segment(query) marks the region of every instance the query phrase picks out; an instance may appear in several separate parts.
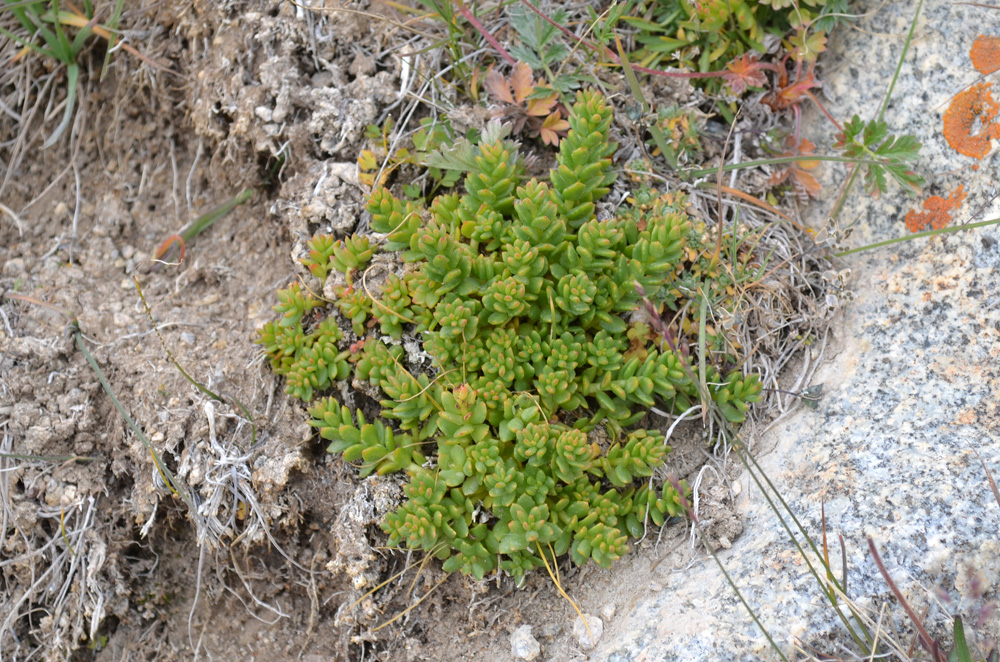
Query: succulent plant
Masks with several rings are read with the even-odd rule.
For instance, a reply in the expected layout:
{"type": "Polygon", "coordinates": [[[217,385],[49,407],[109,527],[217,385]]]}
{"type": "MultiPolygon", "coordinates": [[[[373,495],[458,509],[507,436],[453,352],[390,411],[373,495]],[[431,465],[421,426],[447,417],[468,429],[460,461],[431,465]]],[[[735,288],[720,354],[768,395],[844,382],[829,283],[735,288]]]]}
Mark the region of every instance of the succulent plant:
{"type": "MultiPolygon", "coordinates": [[[[405,276],[391,275],[381,285],[381,298],[371,302],[349,286],[337,290],[336,306],[360,336],[369,310],[379,323],[357,354],[332,350],[340,338],[325,321],[321,337],[284,322],[264,326],[259,339],[277,372],[288,375],[292,394],[303,397],[350,373],[382,392],[380,420],[369,422],[329,397],[312,406],[310,423],[334,452],[359,465],[362,475],[405,471],[404,503],[381,524],[391,544],[423,550],[444,560],[444,569],[482,578],[491,572],[504,571],[520,583],[525,573],[542,564],[543,549],[608,566],[627,551],[627,536],[679,513],[679,496],[668,484],[655,493],[647,482],[670,450],[659,432],[632,428],[653,404],[681,412],[700,398],[691,357],[651,340],[649,326],[626,319],[640,304],[637,284],[654,301],[669,302],[677,279],[685,275],[684,258],[693,228],[681,196],[648,195],[641,205],[602,222],[595,219],[596,204],[613,183],[610,106],[595,92],[580,92],[549,183],[524,179],[524,167],[511,145],[500,140],[481,144],[461,195],[440,195],[426,211],[380,187],[367,199],[372,229],[385,235],[385,250],[401,251],[405,276]],[[381,336],[399,339],[405,331],[420,334],[423,349],[433,360],[429,371],[408,366],[401,346],[381,336]],[[601,427],[612,437],[606,449],[589,435],[601,427]]],[[[730,420],[739,421],[761,390],[757,378],[735,371],[725,376],[712,374],[712,395],[730,420]]],[[[347,239],[329,262],[358,269],[371,246],[365,240],[347,239]]]]}
{"type": "Polygon", "coordinates": [[[307,246],[309,250],[308,256],[300,259],[301,263],[308,268],[313,275],[325,282],[329,273],[330,267],[330,258],[334,251],[335,241],[332,235],[325,234],[323,235],[317,235],[307,242],[307,246]]]}

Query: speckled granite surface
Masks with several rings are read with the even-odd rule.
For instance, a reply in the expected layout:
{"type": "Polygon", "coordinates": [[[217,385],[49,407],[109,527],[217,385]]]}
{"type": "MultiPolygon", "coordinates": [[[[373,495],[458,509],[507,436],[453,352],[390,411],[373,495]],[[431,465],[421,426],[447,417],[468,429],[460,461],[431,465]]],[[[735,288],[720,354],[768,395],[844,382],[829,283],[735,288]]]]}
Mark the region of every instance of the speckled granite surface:
{"type": "MultiPolygon", "coordinates": [[[[824,382],[827,393],[816,411],[801,409],[760,440],[761,448],[774,448],[759,459],[801,520],[819,539],[821,506],[824,502],[832,545],[843,534],[850,568],[849,593],[870,608],[878,608],[890,595],[868,553],[865,537],[873,536],[892,575],[919,610],[930,603],[938,586],[953,595],[948,610],[970,617],[982,601],[975,597],[973,574],[995,601],[1000,573],[1000,513],[974,449],[1000,479],[1000,230],[993,227],[897,245],[847,259],[857,300],[845,311],[834,346],[813,382],[824,382]]],[[[936,1],[927,3],[886,117],[893,131],[914,133],[924,144],[920,169],[929,182],[919,199],[894,190],[878,201],[866,199],[858,186],[842,218],[858,222],[850,243],[857,245],[903,235],[905,212],[933,194],[945,196],[963,181],[968,197],[958,213],[959,222],[999,217],[996,158],[983,160],[978,171],[951,172],[975,162],[952,151],[941,135],[942,115],[950,96],[977,78],[967,55],[977,34],[1000,34],[1000,12],[936,1]]],[[[660,585],[618,615],[614,627],[588,659],[621,661],[777,659],[708,558],[684,572],[658,571],[660,585]]],[[[722,558],[774,637],[790,652],[793,638],[828,652],[852,650],[845,632],[821,597],[801,558],[746,475],[738,504],[746,516],[746,532],[722,558]]],[[[889,2],[856,30],[847,29],[832,43],[825,88],[835,117],[871,117],[893,72],[916,2],[889,2]]],[[[821,117],[810,119],[822,154],[834,140],[821,117]]],[[[977,632],[1000,639],[1000,620],[995,616],[977,632]]],[[[843,176],[827,168],[826,191],[835,190],[843,176]]],[[[941,635],[944,611],[932,606],[932,621],[941,635]]],[[[831,195],[813,210],[821,218],[832,202],[831,195]]],[[[906,621],[896,609],[897,623],[906,621]]]]}

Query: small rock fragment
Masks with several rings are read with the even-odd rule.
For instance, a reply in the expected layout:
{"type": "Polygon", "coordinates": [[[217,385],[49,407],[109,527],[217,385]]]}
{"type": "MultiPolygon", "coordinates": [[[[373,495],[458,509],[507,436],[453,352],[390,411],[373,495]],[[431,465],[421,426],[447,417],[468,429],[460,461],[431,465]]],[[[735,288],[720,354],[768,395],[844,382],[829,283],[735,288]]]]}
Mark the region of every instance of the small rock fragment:
{"type": "Polygon", "coordinates": [[[540,653],[540,647],[539,643],[533,636],[531,632],[533,626],[527,625],[523,625],[515,630],[510,639],[511,647],[511,652],[515,659],[528,661],[536,659],[540,653]]]}
{"type": "Polygon", "coordinates": [[[270,123],[273,118],[273,111],[269,107],[261,105],[255,108],[254,112],[257,118],[261,120],[266,123],[270,123]]]}
{"type": "Polygon", "coordinates": [[[578,617],[575,621],[573,627],[573,634],[581,648],[585,650],[589,650],[595,647],[603,634],[604,629],[602,620],[596,616],[589,614],[584,614],[585,621],[578,617]]]}
{"type": "Polygon", "coordinates": [[[25,272],[25,262],[23,258],[11,258],[3,265],[2,270],[3,275],[8,276],[15,276],[25,272]]]}
{"type": "Polygon", "coordinates": [[[610,622],[614,617],[616,613],[616,606],[613,602],[605,605],[601,608],[600,613],[601,620],[610,622]]]}

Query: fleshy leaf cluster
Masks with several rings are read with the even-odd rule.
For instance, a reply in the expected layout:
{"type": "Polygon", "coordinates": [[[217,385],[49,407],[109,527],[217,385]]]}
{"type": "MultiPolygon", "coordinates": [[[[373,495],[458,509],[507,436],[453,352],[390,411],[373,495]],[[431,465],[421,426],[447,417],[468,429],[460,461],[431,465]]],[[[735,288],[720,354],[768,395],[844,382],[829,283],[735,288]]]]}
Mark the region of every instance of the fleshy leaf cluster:
{"type": "MultiPolygon", "coordinates": [[[[348,361],[351,352],[339,349],[338,344],[343,336],[335,318],[330,317],[321,322],[312,333],[304,333],[300,313],[293,324],[284,324],[289,319],[287,311],[282,321],[266,323],[260,331],[256,342],[262,345],[274,372],[286,377],[286,393],[308,402],[312,400],[315,392],[327,390],[334,381],[346,378],[351,370],[348,361]]],[[[319,302],[310,296],[304,298],[308,306],[319,302]]],[[[274,310],[278,310],[283,306],[279,305],[274,310]]]]}
{"type": "MultiPolygon", "coordinates": [[[[381,523],[391,545],[423,550],[444,560],[444,568],[480,578],[502,570],[520,583],[526,572],[543,564],[542,555],[570,555],[578,565],[591,560],[606,567],[626,553],[628,536],[641,535],[648,522],[660,523],[681,513],[679,494],[668,485],[654,491],[650,480],[670,450],[660,432],[634,428],[652,405],[681,412],[700,400],[694,358],[664,342],[649,342],[648,325],[628,320],[641,303],[637,286],[655,301],[667,303],[683,276],[692,225],[682,196],[653,196],[634,209],[599,221],[596,206],[614,182],[611,109],[598,93],[580,92],[570,112],[569,127],[548,182],[525,178],[525,167],[509,142],[481,142],[461,194],[439,195],[427,210],[378,188],[369,196],[370,225],[409,266],[381,283],[381,296],[370,309],[378,322],[354,360],[354,377],[382,393],[380,419],[370,422],[329,396],[310,407],[310,425],[364,475],[405,471],[404,503],[381,523]],[[403,332],[420,334],[423,350],[433,360],[430,370],[410,364],[398,340],[403,332]]],[[[709,374],[710,394],[730,421],[739,422],[760,393],[759,379],[734,372],[709,374]]],[[[284,320],[265,327],[260,340],[276,368],[299,351],[281,344],[290,327],[284,320]]]]}

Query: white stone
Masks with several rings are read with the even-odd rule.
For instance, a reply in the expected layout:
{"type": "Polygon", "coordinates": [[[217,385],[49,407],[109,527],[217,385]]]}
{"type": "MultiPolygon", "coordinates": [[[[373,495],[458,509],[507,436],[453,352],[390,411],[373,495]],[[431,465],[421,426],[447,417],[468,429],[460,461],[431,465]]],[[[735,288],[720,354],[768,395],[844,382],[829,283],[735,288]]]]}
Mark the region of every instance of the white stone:
{"type": "Polygon", "coordinates": [[[273,117],[273,110],[266,106],[259,106],[255,108],[255,114],[258,118],[264,122],[268,123],[272,121],[273,117]]]}
{"type": "Polygon", "coordinates": [[[596,616],[590,614],[584,613],[585,623],[579,616],[575,619],[573,627],[573,634],[578,644],[585,650],[589,650],[595,647],[600,640],[603,634],[604,628],[602,620],[596,616]]]}
{"type": "Polygon", "coordinates": [[[522,625],[514,631],[510,638],[511,652],[515,659],[531,661],[536,659],[540,653],[540,644],[531,633],[532,625],[522,625]]]}

